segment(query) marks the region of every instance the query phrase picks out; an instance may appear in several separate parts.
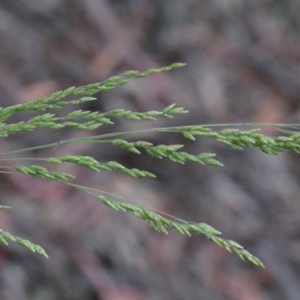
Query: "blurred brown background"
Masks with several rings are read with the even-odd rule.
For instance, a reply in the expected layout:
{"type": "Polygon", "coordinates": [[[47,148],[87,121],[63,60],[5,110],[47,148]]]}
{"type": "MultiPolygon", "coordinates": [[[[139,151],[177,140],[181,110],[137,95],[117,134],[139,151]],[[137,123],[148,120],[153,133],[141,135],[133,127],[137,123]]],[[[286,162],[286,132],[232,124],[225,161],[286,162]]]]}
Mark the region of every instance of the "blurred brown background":
{"type": "MultiPolygon", "coordinates": [[[[132,156],[120,151],[109,151],[101,146],[83,145],[40,151],[28,155],[45,156],[67,153],[91,154],[101,161],[109,159],[119,160],[127,165],[150,169],[158,174],[158,181],[135,180],[119,174],[94,174],[72,167],[80,182],[189,220],[206,222],[222,230],[225,237],[238,241],[265,262],[266,270],[254,267],[221,250],[200,236],[186,238],[174,232],[167,236],[156,233],[145,224],[129,216],[116,213],[98,204],[94,198],[57,184],[1,174],[1,203],[12,205],[13,210],[8,213],[1,212],[0,227],[42,244],[50,256],[49,260],[42,259],[17,246],[2,247],[0,251],[0,300],[120,300],[168,299],[189,300],[300,300],[300,243],[299,156],[286,153],[272,158],[257,151],[235,152],[202,139],[196,145],[188,145],[193,152],[216,151],[226,167],[219,169],[188,165],[183,167],[132,156]]],[[[162,1],[140,0],[87,0],[83,1],[69,0],[17,1],[1,0],[0,8],[0,104],[4,106],[35,99],[71,85],[80,85],[100,80],[128,69],[142,70],[175,62],[187,62],[187,68],[139,80],[109,93],[99,95],[99,101],[85,106],[88,110],[104,110],[123,107],[141,111],[161,108],[175,102],[191,111],[190,115],[167,124],[229,123],[250,121],[255,122],[297,122],[299,118],[300,84],[300,39],[299,2],[295,0],[282,1],[188,0],[166,0],[162,1]]],[[[1,152],[79,135],[78,131],[61,133],[37,131],[35,133],[20,135],[0,142],[1,152]]],[[[152,142],[174,141],[174,137],[147,136],[152,142]]],[[[134,123],[118,122],[115,130],[133,129],[134,123]]]]}

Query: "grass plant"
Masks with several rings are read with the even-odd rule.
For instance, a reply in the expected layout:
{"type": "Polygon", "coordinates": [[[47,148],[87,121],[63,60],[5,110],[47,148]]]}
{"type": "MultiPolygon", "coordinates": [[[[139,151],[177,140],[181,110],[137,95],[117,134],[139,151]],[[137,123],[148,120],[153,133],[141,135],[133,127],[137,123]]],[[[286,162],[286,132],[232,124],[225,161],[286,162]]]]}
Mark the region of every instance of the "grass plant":
{"type": "MultiPolygon", "coordinates": [[[[187,162],[214,167],[223,167],[222,162],[217,158],[215,153],[206,153],[192,154],[185,150],[184,144],[160,144],[156,145],[146,140],[141,140],[134,138],[150,131],[162,135],[166,133],[181,135],[187,140],[195,141],[200,137],[214,140],[233,150],[243,150],[247,148],[256,148],[270,155],[274,155],[285,151],[300,152],[300,135],[297,124],[260,124],[203,124],[188,126],[180,126],[164,127],[141,130],[117,132],[111,131],[98,135],[94,135],[73,139],[68,139],[26,148],[22,148],[0,153],[0,163],[8,159],[21,158],[28,164],[8,166],[4,163],[0,168],[1,173],[15,173],[56,181],[93,195],[100,203],[118,211],[127,213],[149,224],[155,230],[167,235],[170,229],[175,230],[185,235],[202,234],[209,240],[230,252],[234,253],[243,260],[249,261],[255,265],[263,267],[262,261],[234,241],[222,238],[221,232],[209,225],[201,222],[197,223],[185,221],[158,211],[148,209],[137,203],[126,201],[120,201],[120,197],[107,194],[105,191],[97,190],[75,183],[75,175],[71,173],[50,171],[52,164],[72,163],[95,172],[119,171],[133,177],[146,177],[155,178],[156,174],[149,171],[136,168],[129,168],[117,161],[99,161],[88,155],[64,155],[53,157],[43,157],[36,158],[30,156],[31,151],[35,150],[58,147],[66,144],[87,143],[109,144],[137,155],[143,155],[145,160],[149,156],[159,160],[165,159],[178,164],[183,164],[187,162]],[[261,129],[264,125],[278,128],[278,136],[266,136],[261,129]],[[241,125],[246,129],[240,130],[241,125]]],[[[189,113],[185,109],[174,104],[170,105],[159,111],[136,112],[120,108],[104,112],[95,112],[79,109],[75,109],[62,116],[58,114],[59,110],[67,106],[76,108],[80,105],[90,101],[97,101],[96,95],[101,92],[106,92],[128,83],[131,80],[183,67],[185,64],[177,63],[166,67],[147,70],[143,72],[135,71],[128,71],[118,76],[113,76],[99,83],[94,83],[78,87],[71,87],[34,101],[0,108],[0,137],[5,138],[21,132],[32,132],[39,128],[55,130],[68,127],[75,130],[92,131],[102,126],[114,126],[115,118],[124,118],[138,122],[142,120],[154,121],[160,118],[173,118],[179,115],[189,113]],[[13,116],[30,112],[29,117],[19,123],[11,121],[13,116]]],[[[46,252],[41,246],[7,232],[0,230],[0,242],[5,245],[15,242],[43,256],[48,257],[46,252]]],[[[0,206],[3,211],[8,206],[0,206]]]]}

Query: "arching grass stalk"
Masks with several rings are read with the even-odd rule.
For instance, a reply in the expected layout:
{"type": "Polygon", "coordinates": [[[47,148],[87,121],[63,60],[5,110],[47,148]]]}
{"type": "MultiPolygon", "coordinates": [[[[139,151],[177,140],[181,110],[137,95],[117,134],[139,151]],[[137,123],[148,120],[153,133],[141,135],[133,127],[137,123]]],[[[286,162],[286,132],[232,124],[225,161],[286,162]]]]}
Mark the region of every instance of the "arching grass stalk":
{"type": "MultiPolygon", "coordinates": [[[[154,144],[146,138],[147,134],[154,133],[158,135],[171,134],[183,136],[186,140],[195,141],[199,138],[204,139],[211,139],[234,150],[243,150],[247,148],[256,148],[270,155],[274,155],[285,151],[300,152],[300,143],[299,124],[242,123],[232,124],[204,124],[184,126],[154,127],[147,129],[128,131],[112,131],[101,134],[95,135],[94,130],[102,126],[113,127],[115,118],[122,118],[137,122],[141,120],[152,122],[160,118],[170,119],[189,112],[174,104],[157,111],[136,112],[120,108],[104,112],[94,112],[78,109],[77,105],[96,100],[94,96],[101,92],[105,92],[125,84],[132,79],[143,77],[185,66],[179,63],[162,68],[148,70],[143,72],[135,71],[128,71],[118,76],[113,76],[102,82],[79,87],[72,87],[31,102],[0,108],[0,137],[5,138],[21,132],[31,132],[38,128],[45,128],[53,130],[64,128],[70,128],[80,131],[88,131],[87,136],[59,141],[25,148],[20,148],[0,153],[0,172],[19,174],[56,181],[82,191],[92,194],[100,203],[118,211],[123,211],[147,223],[156,230],[166,234],[172,229],[189,236],[193,234],[201,234],[221,247],[258,266],[263,266],[262,262],[236,242],[222,238],[220,231],[205,223],[189,222],[169,215],[163,212],[144,207],[139,204],[126,200],[122,197],[75,183],[75,175],[70,173],[53,171],[53,165],[69,163],[88,169],[94,172],[107,172],[111,171],[122,172],[129,176],[155,178],[156,174],[149,171],[136,168],[129,168],[117,161],[99,161],[88,155],[63,155],[52,157],[31,157],[33,151],[81,143],[105,143],[137,155],[143,155],[144,159],[150,158],[169,160],[174,163],[183,164],[187,162],[214,167],[223,167],[222,162],[216,158],[216,153],[208,152],[193,154],[188,152],[185,147],[184,138],[182,144],[167,143],[163,144],[154,144]],[[11,116],[28,112],[37,114],[18,123],[10,122],[11,116]],[[278,136],[266,136],[260,128],[269,127],[278,129],[278,136]],[[75,109],[63,116],[59,115],[59,111],[62,107],[75,105],[75,109]],[[24,164],[16,164],[19,160],[24,164]],[[137,138],[145,135],[144,139],[137,138]]],[[[7,245],[10,240],[16,242],[32,251],[47,257],[46,251],[40,246],[6,232],[0,231],[0,243],[7,245]]]]}

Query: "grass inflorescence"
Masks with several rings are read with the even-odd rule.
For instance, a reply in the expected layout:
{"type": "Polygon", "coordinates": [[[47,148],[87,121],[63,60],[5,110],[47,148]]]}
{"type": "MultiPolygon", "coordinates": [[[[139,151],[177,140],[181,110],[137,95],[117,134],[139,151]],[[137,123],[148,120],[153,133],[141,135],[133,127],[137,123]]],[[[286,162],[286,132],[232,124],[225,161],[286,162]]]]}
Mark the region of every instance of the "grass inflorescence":
{"type": "MultiPolygon", "coordinates": [[[[88,155],[64,155],[53,157],[25,157],[32,150],[59,147],[66,144],[87,143],[98,143],[109,144],[137,155],[149,156],[157,160],[166,159],[178,164],[193,163],[215,167],[222,167],[223,163],[217,158],[215,153],[208,152],[195,154],[187,152],[184,144],[154,144],[147,140],[138,140],[134,137],[150,131],[160,134],[169,133],[180,135],[190,141],[195,141],[199,138],[205,138],[212,139],[234,150],[243,150],[247,148],[256,148],[272,156],[284,151],[300,152],[300,135],[297,124],[268,124],[268,126],[275,126],[280,129],[277,136],[267,136],[259,129],[265,124],[243,124],[244,130],[238,129],[239,124],[203,124],[187,126],[164,127],[139,130],[118,132],[110,131],[106,133],[59,141],[32,147],[16,149],[8,152],[0,153],[0,163],[6,160],[13,160],[17,156],[30,163],[23,165],[15,165],[11,167],[6,164],[0,165],[1,172],[16,173],[60,182],[92,194],[98,199],[100,203],[118,211],[128,213],[146,222],[157,231],[167,234],[172,229],[189,236],[193,234],[202,234],[209,240],[230,252],[234,253],[243,260],[247,260],[258,266],[263,266],[261,260],[246,250],[239,244],[230,240],[222,239],[220,231],[204,223],[187,222],[129,201],[120,201],[117,197],[109,196],[103,191],[91,189],[74,183],[75,175],[68,173],[51,171],[51,165],[56,164],[71,163],[95,172],[119,171],[133,177],[146,177],[155,178],[156,174],[149,171],[136,168],[129,168],[117,161],[99,161],[88,155]]],[[[56,115],[56,111],[66,106],[72,106],[96,100],[96,95],[100,92],[106,92],[125,84],[134,79],[172,70],[185,66],[179,63],[162,68],[152,69],[143,72],[135,71],[128,71],[118,76],[111,77],[99,83],[94,83],[79,87],[71,87],[65,90],[56,92],[51,95],[31,102],[0,108],[0,137],[4,138],[25,131],[33,131],[40,127],[55,130],[68,127],[78,130],[93,130],[104,125],[109,126],[114,126],[114,118],[122,118],[137,121],[143,120],[154,121],[160,118],[173,118],[179,115],[189,113],[185,109],[174,104],[170,105],[159,111],[138,112],[124,109],[115,109],[105,112],[96,112],[75,109],[63,116],[56,115]],[[37,113],[21,122],[10,122],[12,116],[25,112],[37,113]]],[[[45,250],[40,246],[6,232],[0,231],[0,243],[7,245],[9,241],[16,242],[32,251],[47,257],[45,250]]],[[[0,205],[0,210],[8,208],[0,205]]]]}

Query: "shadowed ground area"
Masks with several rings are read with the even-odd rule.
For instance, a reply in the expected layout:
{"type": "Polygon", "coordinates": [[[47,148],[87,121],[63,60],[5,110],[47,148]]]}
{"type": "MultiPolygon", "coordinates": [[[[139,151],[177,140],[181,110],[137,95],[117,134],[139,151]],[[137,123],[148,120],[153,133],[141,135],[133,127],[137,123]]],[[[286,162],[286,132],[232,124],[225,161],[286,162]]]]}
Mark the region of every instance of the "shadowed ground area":
{"type": "MultiPolygon", "coordinates": [[[[300,293],[300,212],[299,187],[300,165],[298,155],[285,153],[272,157],[255,150],[236,152],[205,139],[187,145],[193,153],[205,151],[215,152],[224,164],[223,168],[202,167],[189,164],[182,166],[128,154],[122,151],[97,145],[71,145],[32,152],[30,156],[54,156],[60,154],[90,154],[100,161],[118,160],[130,167],[137,167],[155,172],[158,176],[158,180],[136,180],[118,173],[92,173],[74,166],[66,166],[66,171],[75,173],[80,183],[105,191],[184,219],[211,224],[222,231],[225,237],[237,241],[264,261],[266,269],[257,268],[243,262],[199,236],[188,238],[174,232],[167,236],[155,232],[147,225],[125,214],[114,212],[98,203],[93,197],[59,184],[25,177],[1,174],[1,203],[14,207],[10,212],[1,212],[0,227],[44,246],[51,259],[46,260],[16,246],[0,247],[0,300],[80,300],[84,299],[121,300],[188,300],[192,299],[211,300],[298,300],[300,293]]],[[[61,89],[99,81],[128,69],[143,70],[183,61],[188,65],[183,69],[138,80],[108,93],[98,94],[98,101],[82,107],[94,111],[103,111],[115,108],[128,108],[136,111],[159,110],[173,102],[189,110],[191,114],[155,126],[192,124],[262,122],[267,123],[297,123],[299,119],[300,75],[299,5],[297,1],[251,1],[246,3],[232,0],[227,1],[169,0],[161,1],[139,0],[106,1],[102,0],[70,1],[64,0],[16,1],[2,0],[0,4],[0,105],[4,106],[21,103],[44,96],[61,89]]],[[[0,141],[1,152],[79,136],[83,133],[68,130],[59,132],[38,130],[29,134],[21,134],[0,141]]],[[[148,138],[152,143],[182,142],[179,137],[148,134],[139,138],[148,138]]],[[[121,131],[139,128],[139,123],[118,121],[112,130],[121,131]]],[[[263,132],[276,135],[276,130],[268,127],[263,132]]],[[[22,157],[16,157],[16,162],[23,163],[22,157]]],[[[145,123],[144,127],[150,129],[153,124],[145,123]]],[[[94,133],[104,133],[105,128],[94,133]]]]}

